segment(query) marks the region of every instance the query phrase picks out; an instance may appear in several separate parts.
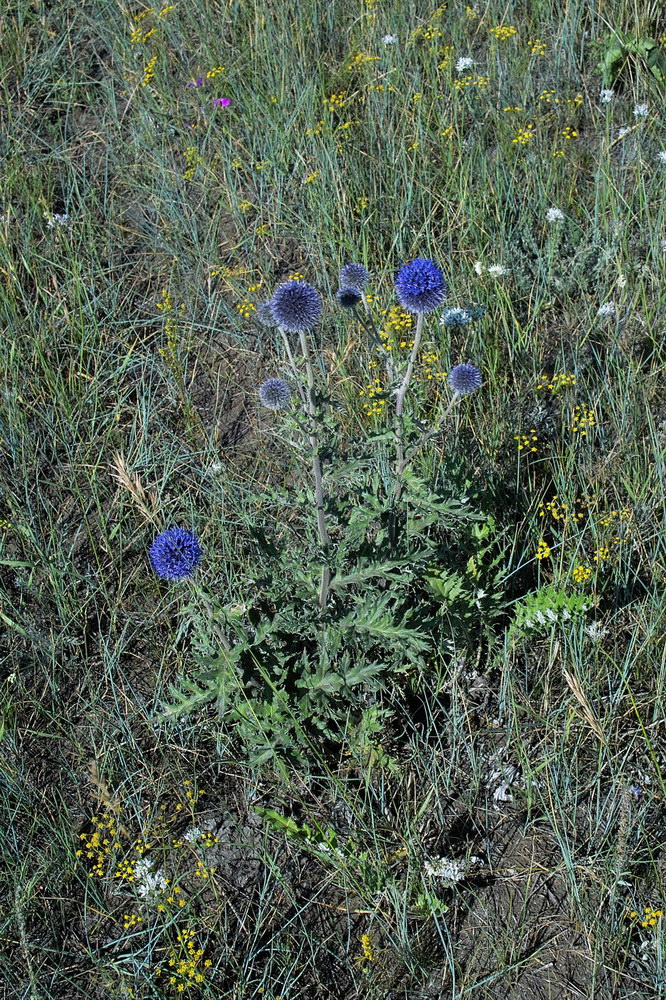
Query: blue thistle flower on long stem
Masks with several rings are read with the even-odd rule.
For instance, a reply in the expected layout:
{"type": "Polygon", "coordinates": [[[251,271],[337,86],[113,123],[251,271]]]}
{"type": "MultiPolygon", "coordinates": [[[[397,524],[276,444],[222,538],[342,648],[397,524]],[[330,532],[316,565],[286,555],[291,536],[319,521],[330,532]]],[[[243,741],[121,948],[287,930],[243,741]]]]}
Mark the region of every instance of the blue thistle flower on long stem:
{"type": "Polygon", "coordinates": [[[452,389],[459,395],[466,395],[474,391],[480,387],[482,383],[482,377],[480,372],[475,366],[468,364],[461,364],[454,367],[449,374],[448,381],[452,389]]]}
{"type": "Polygon", "coordinates": [[[416,258],[402,267],[395,280],[396,295],[399,303],[405,310],[420,315],[426,314],[439,307],[447,297],[449,289],[441,271],[433,260],[422,258],[416,258]]]}
{"type": "Polygon", "coordinates": [[[365,266],[359,263],[347,263],[339,270],[339,281],[341,288],[353,288],[360,292],[364,289],[368,282],[370,276],[368,271],[365,266]]]}
{"type": "Polygon", "coordinates": [[[167,529],[156,537],[149,551],[150,560],[157,575],[166,579],[176,580],[191,576],[199,562],[203,553],[196,536],[191,532],[183,528],[176,527],[167,529]]]}
{"type": "Polygon", "coordinates": [[[282,410],[287,406],[290,396],[290,391],[286,382],[279,378],[269,378],[259,387],[259,397],[262,404],[267,408],[273,410],[282,410]]]}
{"type": "Polygon", "coordinates": [[[300,333],[308,330],[315,326],[321,316],[322,302],[319,294],[314,287],[307,282],[300,280],[293,280],[282,284],[276,290],[270,302],[270,308],[276,324],[283,329],[292,333],[300,333]]]}

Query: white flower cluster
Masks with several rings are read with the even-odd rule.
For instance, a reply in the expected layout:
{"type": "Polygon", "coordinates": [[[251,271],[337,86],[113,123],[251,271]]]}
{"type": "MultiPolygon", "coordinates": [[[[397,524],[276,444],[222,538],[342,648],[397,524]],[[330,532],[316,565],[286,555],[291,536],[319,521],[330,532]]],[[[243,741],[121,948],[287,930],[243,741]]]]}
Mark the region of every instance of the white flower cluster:
{"type": "Polygon", "coordinates": [[[470,57],[462,57],[457,60],[455,68],[457,72],[461,72],[472,67],[475,61],[470,57]]]}
{"type": "Polygon", "coordinates": [[[639,104],[634,107],[634,116],[639,117],[644,117],[648,115],[648,106],[645,104],[639,104]]]}
{"type": "Polygon", "coordinates": [[[499,277],[509,273],[509,269],[501,265],[493,265],[485,267],[482,262],[478,261],[474,263],[474,269],[477,275],[481,276],[485,270],[490,277],[499,277]]]}
{"type": "Polygon", "coordinates": [[[70,221],[70,217],[68,213],[60,214],[53,214],[45,213],[46,222],[48,228],[60,227],[68,225],[70,221]]]}
{"type": "Polygon", "coordinates": [[[141,857],[136,863],[134,869],[135,886],[138,893],[143,899],[157,892],[164,890],[167,886],[168,882],[161,869],[154,872],[152,871],[153,863],[149,858],[141,857]]]}
{"type": "Polygon", "coordinates": [[[547,210],[546,216],[546,220],[549,222],[559,221],[564,219],[564,214],[558,207],[552,207],[547,210]]]}
{"type": "Polygon", "coordinates": [[[615,306],[614,302],[610,301],[601,305],[598,310],[597,315],[601,317],[615,315],[615,306]]]}
{"type": "Polygon", "coordinates": [[[611,89],[602,89],[600,93],[600,102],[605,104],[610,103],[614,96],[614,91],[611,89]]]}
{"type": "Polygon", "coordinates": [[[424,869],[427,875],[439,878],[442,878],[454,883],[458,882],[469,875],[476,868],[484,864],[483,859],[473,855],[468,859],[452,859],[441,857],[432,862],[425,862],[424,869]]]}
{"type": "Polygon", "coordinates": [[[383,36],[382,41],[384,45],[395,44],[398,42],[398,35],[392,35],[386,34],[388,35],[383,36]]]}

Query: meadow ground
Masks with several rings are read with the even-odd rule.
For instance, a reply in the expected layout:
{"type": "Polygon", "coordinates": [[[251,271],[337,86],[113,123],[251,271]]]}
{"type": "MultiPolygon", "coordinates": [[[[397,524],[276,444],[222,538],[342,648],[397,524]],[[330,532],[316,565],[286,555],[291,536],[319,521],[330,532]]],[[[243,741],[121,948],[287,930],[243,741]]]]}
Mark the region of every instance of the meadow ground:
{"type": "Polygon", "coordinates": [[[153,8],[109,0],[7,0],[0,15],[0,308],[1,312],[0,685],[0,997],[42,1000],[121,998],[406,998],[648,998],[665,996],[666,793],[665,644],[666,12],[656,0],[413,3],[406,0],[181,0],[153,8]],[[323,297],[322,321],[309,331],[316,412],[300,416],[295,396],[311,384],[297,337],[291,366],[280,330],[257,320],[277,286],[292,279],[311,283],[323,297]],[[445,304],[425,315],[417,349],[417,316],[395,300],[395,273],[418,256],[436,262],[450,287],[445,304]],[[178,524],[195,535],[204,553],[194,572],[177,581],[158,576],[148,554],[157,535],[178,524]],[[447,374],[462,362],[479,368],[483,386],[456,401],[441,432],[415,451],[389,511],[400,448],[440,420],[452,394],[447,374]],[[347,311],[335,299],[340,265],[360,261],[371,271],[362,307],[347,311]],[[313,450],[321,454],[325,512],[335,556],[316,532],[313,450]],[[290,384],[290,409],[262,407],[257,388],[272,376],[290,384]],[[316,606],[320,575],[335,557],[327,608],[316,606]],[[394,393],[415,353],[403,418],[394,393]]]}

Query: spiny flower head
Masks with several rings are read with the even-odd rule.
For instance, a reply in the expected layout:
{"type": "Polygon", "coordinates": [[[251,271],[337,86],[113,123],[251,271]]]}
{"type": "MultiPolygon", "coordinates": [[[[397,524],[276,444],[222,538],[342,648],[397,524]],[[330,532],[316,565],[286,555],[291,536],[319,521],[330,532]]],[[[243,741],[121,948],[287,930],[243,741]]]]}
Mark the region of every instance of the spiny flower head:
{"type": "Polygon", "coordinates": [[[467,310],[459,307],[449,307],[444,310],[440,320],[440,324],[447,327],[455,328],[461,326],[466,325],[471,322],[472,317],[467,310]]]}
{"type": "Polygon", "coordinates": [[[313,286],[302,280],[292,280],[279,285],[270,301],[270,308],[276,324],[288,332],[297,333],[303,332],[313,327],[319,319],[322,311],[322,302],[319,294],[313,286]]]}
{"type": "Polygon", "coordinates": [[[474,391],[480,387],[482,383],[482,377],[480,372],[475,366],[468,364],[462,364],[453,368],[449,374],[448,379],[450,385],[454,391],[460,395],[465,395],[474,391]]]}
{"type": "Polygon", "coordinates": [[[290,398],[290,391],[288,385],[281,378],[269,378],[259,387],[259,394],[260,400],[265,407],[272,410],[280,410],[285,408],[290,398]]]}
{"type": "Polygon", "coordinates": [[[149,556],[155,572],[162,578],[175,580],[191,576],[203,553],[196,536],[192,532],[179,527],[166,529],[154,541],[149,551],[149,556]]]}
{"type": "Polygon", "coordinates": [[[353,288],[362,291],[369,281],[369,273],[365,266],[359,263],[352,262],[344,265],[339,272],[339,281],[341,288],[353,288]]]}
{"type": "Polygon", "coordinates": [[[341,287],[336,293],[336,297],[339,304],[344,308],[350,309],[357,305],[362,299],[360,291],[352,287],[341,287]]]}
{"type": "Polygon", "coordinates": [[[418,314],[425,314],[435,309],[441,305],[448,294],[449,289],[441,271],[434,261],[418,257],[404,265],[399,271],[395,281],[396,295],[401,306],[410,312],[418,314]]]}

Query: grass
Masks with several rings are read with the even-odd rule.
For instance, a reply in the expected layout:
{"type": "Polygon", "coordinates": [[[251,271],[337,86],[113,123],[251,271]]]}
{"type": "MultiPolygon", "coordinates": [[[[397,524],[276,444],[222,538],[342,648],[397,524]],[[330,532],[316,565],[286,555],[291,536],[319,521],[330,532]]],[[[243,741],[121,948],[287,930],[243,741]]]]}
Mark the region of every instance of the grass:
{"type": "MultiPolygon", "coordinates": [[[[412,5],[405,0],[205,4],[195,0],[150,9],[104,1],[47,4],[15,0],[2,19],[0,233],[2,527],[0,537],[2,819],[0,961],[6,996],[45,1000],[106,997],[437,998],[664,997],[664,954],[664,635],[666,411],[663,398],[666,243],[664,79],[631,53],[610,82],[597,67],[618,32],[653,39],[666,61],[666,20],[657,2],[412,5]],[[490,556],[469,525],[450,543],[470,596],[442,599],[453,630],[424,670],[405,667],[353,711],[334,744],[288,703],[284,745],[262,737],[259,700],[248,694],[240,729],[210,706],[166,720],[159,712],[222,624],[242,619],[260,585],[253,576],[265,540],[288,550],[313,537],[309,453],[295,451],[296,427],[258,405],[257,388],[267,377],[288,375],[278,333],[256,323],[256,308],[288,276],[300,273],[323,294],[325,317],[315,332],[317,378],[336,401],[342,451],[389,424],[390,401],[369,417],[367,387],[385,374],[361,325],[334,305],[338,266],[359,259],[371,270],[371,308],[393,338],[397,364],[406,365],[414,323],[389,317],[395,271],[416,255],[437,260],[451,287],[447,306],[484,305],[483,319],[453,329],[428,316],[406,409],[429,426],[449,396],[442,373],[465,361],[480,367],[485,384],[453,410],[448,433],[425,446],[413,467],[441,495],[469,492],[489,527],[490,556]],[[175,522],[197,531],[205,553],[195,584],[158,581],[146,556],[155,534],[175,522]],[[430,874],[442,857],[458,864],[457,878],[430,874]],[[302,751],[298,767],[288,756],[292,738],[302,751]],[[503,24],[517,30],[504,39],[489,30],[503,24]],[[584,594],[588,609],[563,615],[584,594]],[[497,554],[498,586],[486,564],[497,554]]],[[[388,490],[392,486],[393,446],[384,442],[377,469],[388,490]]]]}

